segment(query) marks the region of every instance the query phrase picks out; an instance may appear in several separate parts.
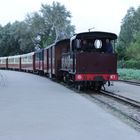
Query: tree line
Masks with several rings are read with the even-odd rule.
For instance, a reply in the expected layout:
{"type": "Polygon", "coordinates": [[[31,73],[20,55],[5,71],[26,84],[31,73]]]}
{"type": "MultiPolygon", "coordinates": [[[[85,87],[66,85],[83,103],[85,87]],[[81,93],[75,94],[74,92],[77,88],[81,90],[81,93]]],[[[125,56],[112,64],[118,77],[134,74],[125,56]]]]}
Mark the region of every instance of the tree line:
{"type": "Polygon", "coordinates": [[[40,10],[37,12],[32,13],[27,15],[24,21],[16,21],[13,23],[8,23],[7,25],[3,26],[0,25],[0,56],[5,56],[16,55],[30,52],[38,49],[43,48],[61,39],[69,38],[73,35],[75,30],[75,26],[71,24],[71,13],[66,9],[64,5],[62,5],[58,2],[53,2],[52,5],[46,4],[42,4],[40,10]]]}
{"type": "MultiPolygon", "coordinates": [[[[53,2],[52,5],[44,4],[42,4],[40,10],[36,12],[27,15],[24,21],[18,22],[20,21],[15,21],[13,24],[9,23],[2,27],[0,24],[0,56],[6,56],[22,54],[37,50],[38,49],[43,48],[61,39],[68,38],[72,36],[74,34],[75,30],[75,26],[71,24],[71,13],[66,9],[64,5],[62,5],[58,2],[53,2]]],[[[140,13],[140,5],[136,10],[132,7],[129,8],[125,16],[122,21],[120,33],[118,38],[117,47],[119,66],[123,67],[134,68],[140,68],[140,13]]]]}
{"type": "Polygon", "coordinates": [[[140,6],[136,9],[135,9],[132,7],[129,8],[127,12],[127,13],[123,19],[121,24],[121,28],[118,40],[117,47],[118,57],[120,66],[130,68],[135,68],[140,69],[140,6]]]}

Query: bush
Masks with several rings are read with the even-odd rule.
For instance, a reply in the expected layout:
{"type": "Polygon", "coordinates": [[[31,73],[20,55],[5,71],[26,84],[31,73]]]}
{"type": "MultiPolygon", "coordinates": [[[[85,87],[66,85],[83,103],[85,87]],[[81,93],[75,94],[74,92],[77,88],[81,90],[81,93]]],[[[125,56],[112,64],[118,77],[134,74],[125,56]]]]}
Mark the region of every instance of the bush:
{"type": "Polygon", "coordinates": [[[140,80],[140,70],[128,69],[118,69],[119,79],[126,80],[140,80]]]}
{"type": "Polygon", "coordinates": [[[132,60],[127,61],[125,63],[125,67],[128,68],[136,69],[140,69],[140,61],[132,60]]]}
{"type": "Polygon", "coordinates": [[[127,61],[121,60],[123,61],[118,61],[118,68],[122,68],[135,69],[140,69],[140,59],[139,61],[133,60],[132,59],[127,61]]]}
{"type": "Polygon", "coordinates": [[[123,60],[117,62],[117,67],[120,68],[125,68],[125,61],[123,60]]]}

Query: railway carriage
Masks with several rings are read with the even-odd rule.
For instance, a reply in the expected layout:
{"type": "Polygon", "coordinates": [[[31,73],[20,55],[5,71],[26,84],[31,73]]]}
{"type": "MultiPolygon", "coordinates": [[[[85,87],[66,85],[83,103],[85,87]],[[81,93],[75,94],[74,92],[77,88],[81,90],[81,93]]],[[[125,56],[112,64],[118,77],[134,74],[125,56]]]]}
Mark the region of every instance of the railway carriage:
{"type": "Polygon", "coordinates": [[[30,53],[21,55],[21,70],[25,71],[34,72],[35,70],[35,53],[33,52],[30,53]]]}
{"type": "Polygon", "coordinates": [[[6,57],[0,57],[0,68],[3,69],[7,69],[8,67],[8,58],[6,57]]]}
{"type": "Polygon", "coordinates": [[[9,56],[8,59],[8,69],[19,70],[21,69],[21,56],[20,55],[17,55],[13,56],[9,56]]]}
{"type": "Polygon", "coordinates": [[[67,52],[69,51],[69,47],[70,39],[63,39],[65,40],[61,40],[55,43],[44,49],[44,72],[48,73],[48,74],[50,78],[55,77],[53,78],[60,79],[61,77],[61,73],[62,75],[60,68],[61,70],[61,61],[62,53],[67,52]]]}

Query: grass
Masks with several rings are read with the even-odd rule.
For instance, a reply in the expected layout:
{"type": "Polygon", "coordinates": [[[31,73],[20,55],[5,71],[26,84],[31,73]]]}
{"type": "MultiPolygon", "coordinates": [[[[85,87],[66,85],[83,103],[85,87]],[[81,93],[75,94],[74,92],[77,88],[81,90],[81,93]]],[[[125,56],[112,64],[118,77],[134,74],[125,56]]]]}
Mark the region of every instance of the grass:
{"type": "Polygon", "coordinates": [[[140,70],[130,69],[118,69],[119,79],[126,80],[136,80],[140,81],[140,70]]]}

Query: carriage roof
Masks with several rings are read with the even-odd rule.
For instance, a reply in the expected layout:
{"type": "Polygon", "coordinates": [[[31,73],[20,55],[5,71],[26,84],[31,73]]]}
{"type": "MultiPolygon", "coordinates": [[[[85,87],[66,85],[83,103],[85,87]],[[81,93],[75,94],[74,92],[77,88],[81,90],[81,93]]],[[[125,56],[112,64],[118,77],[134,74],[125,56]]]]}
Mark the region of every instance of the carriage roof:
{"type": "Polygon", "coordinates": [[[113,40],[117,39],[117,35],[113,33],[107,32],[103,32],[97,31],[95,32],[87,32],[76,34],[75,37],[77,39],[83,39],[88,38],[86,39],[90,38],[88,39],[93,38],[94,38],[97,39],[95,38],[100,39],[107,38],[111,40],[113,40]]]}

